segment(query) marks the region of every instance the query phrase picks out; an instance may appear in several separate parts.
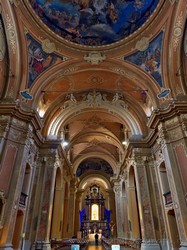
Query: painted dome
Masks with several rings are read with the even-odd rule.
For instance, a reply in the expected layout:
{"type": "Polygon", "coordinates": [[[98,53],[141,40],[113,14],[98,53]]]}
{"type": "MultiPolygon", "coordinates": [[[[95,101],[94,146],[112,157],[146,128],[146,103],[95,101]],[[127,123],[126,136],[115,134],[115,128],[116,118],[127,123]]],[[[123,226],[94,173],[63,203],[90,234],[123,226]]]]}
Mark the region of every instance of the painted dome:
{"type": "Polygon", "coordinates": [[[127,37],[143,25],[155,9],[158,4],[159,0],[29,0],[34,10],[44,23],[54,32],[65,39],[74,43],[89,46],[99,46],[111,44],[119,41],[127,37]]]}

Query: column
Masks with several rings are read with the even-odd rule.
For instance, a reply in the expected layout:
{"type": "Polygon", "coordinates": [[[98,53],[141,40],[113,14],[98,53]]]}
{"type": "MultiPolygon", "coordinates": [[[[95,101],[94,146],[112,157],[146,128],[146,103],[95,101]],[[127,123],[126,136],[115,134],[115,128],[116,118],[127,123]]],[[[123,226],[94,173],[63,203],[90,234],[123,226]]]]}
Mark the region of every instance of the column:
{"type": "Polygon", "coordinates": [[[182,167],[182,163],[179,158],[180,158],[180,153],[183,158],[186,162],[186,158],[184,158],[183,147],[184,146],[186,151],[186,141],[184,140],[184,136],[187,136],[186,131],[186,127],[184,123],[182,130],[180,127],[180,120],[174,119],[176,120],[170,120],[164,123],[162,123],[158,126],[159,132],[159,136],[158,143],[160,144],[164,158],[171,194],[173,202],[173,206],[175,213],[176,220],[180,239],[180,250],[186,250],[187,248],[187,202],[186,203],[184,188],[185,190],[185,183],[181,181],[182,177],[180,171],[180,167],[182,167]],[[173,124],[179,125],[176,127],[172,127],[173,124]],[[178,146],[178,152],[176,149],[178,146]]]}
{"type": "Polygon", "coordinates": [[[12,245],[13,238],[15,230],[16,230],[15,225],[17,217],[17,214],[19,207],[20,196],[24,179],[25,169],[31,143],[32,131],[32,127],[23,121],[16,118],[11,117],[7,115],[0,118],[0,121],[2,129],[0,132],[0,137],[3,131],[3,137],[5,138],[3,147],[3,151],[0,170],[0,189],[2,193],[5,198],[5,207],[2,220],[3,222],[3,226],[1,230],[1,237],[0,250],[11,250],[13,246],[12,245]],[[6,127],[10,127],[8,133],[6,127]]]}
{"type": "Polygon", "coordinates": [[[75,226],[74,235],[78,236],[77,235],[77,233],[80,232],[81,227],[80,220],[80,216],[79,212],[82,210],[81,203],[82,199],[82,195],[84,191],[82,190],[78,190],[76,194],[75,209],[75,226]]]}
{"type": "Polygon", "coordinates": [[[75,206],[76,190],[77,192],[76,185],[76,181],[74,180],[73,179],[70,183],[70,191],[69,202],[68,209],[69,207],[68,216],[68,230],[67,234],[70,239],[74,234],[74,229],[75,213],[75,206]]]}
{"type": "Polygon", "coordinates": [[[42,249],[45,250],[51,249],[49,240],[51,227],[52,212],[52,208],[54,193],[55,184],[56,168],[55,164],[56,160],[56,152],[53,150],[51,150],[51,154],[44,157],[44,162],[45,166],[44,171],[44,176],[42,192],[41,203],[38,220],[38,223],[36,237],[36,242],[33,246],[33,250],[34,248],[35,250],[36,244],[40,244],[42,241],[42,249]]]}
{"type": "Polygon", "coordinates": [[[115,182],[114,185],[115,200],[116,208],[116,213],[117,217],[116,215],[117,231],[117,237],[121,237],[123,236],[122,219],[121,202],[121,189],[120,182],[115,182]]]}
{"type": "Polygon", "coordinates": [[[122,205],[123,221],[123,236],[126,238],[130,237],[129,236],[128,231],[129,233],[128,222],[128,205],[127,190],[127,181],[125,184],[126,189],[125,187],[125,192],[122,196],[122,205]]]}
{"type": "Polygon", "coordinates": [[[160,246],[157,241],[156,238],[152,210],[150,196],[149,188],[146,170],[146,165],[145,163],[147,160],[145,149],[133,149],[134,157],[135,163],[134,161],[135,167],[135,176],[137,192],[138,201],[139,213],[141,228],[141,233],[142,239],[141,250],[160,250],[160,246]]]}

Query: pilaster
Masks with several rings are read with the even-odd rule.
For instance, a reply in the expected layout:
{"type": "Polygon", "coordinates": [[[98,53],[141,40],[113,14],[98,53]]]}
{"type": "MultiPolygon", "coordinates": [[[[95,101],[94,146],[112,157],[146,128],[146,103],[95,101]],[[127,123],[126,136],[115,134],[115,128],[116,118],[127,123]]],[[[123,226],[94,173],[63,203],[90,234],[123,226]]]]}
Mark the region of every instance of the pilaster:
{"type": "Polygon", "coordinates": [[[133,150],[134,156],[135,174],[137,193],[138,200],[139,214],[141,227],[142,243],[141,248],[142,250],[151,249],[159,250],[160,248],[159,244],[157,242],[155,230],[155,227],[153,219],[153,213],[151,203],[149,186],[148,181],[147,171],[146,168],[148,167],[146,163],[148,159],[149,151],[149,149],[147,153],[147,150],[143,149],[135,149],[133,150]]]}
{"type": "Polygon", "coordinates": [[[4,115],[6,116],[1,116],[2,126],[1,128],[5,129],[2,135],[4,138],[2,152],[3,150],[3,155],[1,163],[0,190],[2,190],[5,196],[6,203],[2,220],[3,222],[1,234],[1,242],[0,249],[3,248],[7,249],[11,248],[13,239],[14,232],[15,228],[14,227],[16,222],[17,214],[20,204],[20,196],[22,189],[25,172],[25,169],[31,146],[32,139],[32,127],[30,124],[9,115],[4,115]]]}
{"type": "Polygon", "coordinates": [[[116,215],[117,231],[117,237],[121,237],[123,236],[122,219],[121,201],[121,186],[120,181],[115,181],[114,184],[115,201],[116,207],[116,213],[117,217],[116,215]]]}
{"type": "Polygon", "coordinates": [[[52,214],[52,208],[51,204],[53,204],[54,192],[55,185],[56,167],[57,169],[56,162],[56,150],[54,149],[49,149],[46,153],[44,157],[43,155],[44,172],[43,187],[43,193],[41,197],[41,204],[39,212],[38,224],[37,229],[36,236],[36,240],[33,246],[32,247],[33,250],[35,246],[40,244],[41,243],[43,248],[41,249],[50,249],[49,239],[50,235],[51,226],[52,214]]]}
{"type": "Polygon", "coordinates": [[[68,208],[69,208],[68,211],[68,237],[72,238],[71,237],[74,235],[74,230],[75,214],[75,202],[77,189],[76,186],[76,181],[74,178],[70,183],[70,192],[68,208]]]}
{"type": "MultiPolygon", "coordinates": [[[[187,241],[187,223],[186,225],[187,217],[187,202],[185,198],[185,185],[186,179],[183,181],[184,176],[181,174],[183,170],[182,162],[178,160],[179,157],[184,155],[182,147],[179,151],[175,150],[181,143],[184,145],[186,144],[184,137],[186,137],[185,128],[184,123],[182,123],[182,128],[180,124],[181,122],[178,117],[175,118],[162,123],[158,126],[158,130],[159,136],[158,142],[161,148],[165,163],[167,174],[170,189],[172,198],[173,208],[175,212],[175,216],[177,224],[180,241],[181,249],[186,249],[187,241]]],[[[186,146],[184,146],[184,147],[186,151],[186,146]]]]}

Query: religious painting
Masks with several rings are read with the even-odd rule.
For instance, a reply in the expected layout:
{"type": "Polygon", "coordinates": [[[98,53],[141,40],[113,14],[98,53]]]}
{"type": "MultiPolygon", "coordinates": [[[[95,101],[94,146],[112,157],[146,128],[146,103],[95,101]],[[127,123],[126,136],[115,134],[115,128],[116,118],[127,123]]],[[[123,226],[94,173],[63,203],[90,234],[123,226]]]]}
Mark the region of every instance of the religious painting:
{"type": "Polygon", "coordinates": [[[113,176],[113,170],[109,163],[104,160],[93,158],[95,159],[86,160],[81,163],[77,169],[76,174],[77,177],[79,177],[87,171],[91,170],[100,171],[104,172],[105,173],[110,176],[113,176]]]}
{"type": "Polygon", "coordinates": [[[52,53],[47,53],[42,49],[42,45],[37,41],[28,33],[26,34],[28,49],[28,54],[29,68],[29,72],[28,87],[30,87],[37,77],[42,73],[48,68],[55,64],[60,63],[63,61],[63,57],[56,55],[58,54],[52,53]]]}
{"type": "Polygon", "coordinates": [[[158,6],[159,0],[29,0],[36,13],[49,28],[60,36],[71,42],[91,46],[100,46],[114,43],[127,37],[139,28],[145,23],[156,8],[158,6]]]}
{"type": "Polygon", "coordinates": [[[129,56],[125,57],[124,56],[124,60],[128,61],[135,64],[144,70],[149,74],[156,80],[160,87],[164,86],[163,85],[162,81],[161,64],[162,43],[163,39],[163,32],[162,32],[153,40],[152,40],[146,50],[142,51],[139,51],[129,56]]]}

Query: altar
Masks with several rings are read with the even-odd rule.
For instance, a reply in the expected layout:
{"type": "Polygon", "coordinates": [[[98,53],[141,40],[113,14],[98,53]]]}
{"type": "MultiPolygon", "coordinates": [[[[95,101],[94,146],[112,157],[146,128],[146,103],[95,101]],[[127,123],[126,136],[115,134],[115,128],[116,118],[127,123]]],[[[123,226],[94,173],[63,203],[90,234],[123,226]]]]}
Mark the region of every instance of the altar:
{"type": "Polygon", "coordinates": [[[92,238],[95,234],[96,232],[100,235],[109,235],[110,233],[110,211],[105,208],[105,199],[100,191],[100,189],[99,185],[94,184],[90,186],[90,192],[86,194],[85,203],[85,208],[80,212],[81,224],[81,228],[80,230],[88,235],[92,238]]]}

